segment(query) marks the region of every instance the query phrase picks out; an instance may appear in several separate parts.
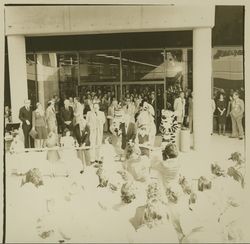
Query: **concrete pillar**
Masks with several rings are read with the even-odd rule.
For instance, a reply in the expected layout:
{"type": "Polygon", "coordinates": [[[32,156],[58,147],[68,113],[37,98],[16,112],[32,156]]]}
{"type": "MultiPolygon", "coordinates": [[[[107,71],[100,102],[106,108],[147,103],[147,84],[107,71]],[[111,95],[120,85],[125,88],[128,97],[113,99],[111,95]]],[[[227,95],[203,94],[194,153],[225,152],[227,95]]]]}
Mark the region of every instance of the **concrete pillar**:
{"type": "Polygon", "coordinates": [[[193,91],[194,95],[193,100],[193,115],[194,137],[194,147],[195,151],[202,153],[209,153],[210,149],[211,138],[212,122],[211,85],[212,65],[212,61],[211,32],[211,28],[195,28],[193,31],[193,91]]]}
{"type": "Polygon", "coordinates": [[[23,36],[8,36],[8,50],[9,66],[10,84],[11,98],[11,102],[12,116],[13,122],[20,122],[19,117],[18,119],[19,114],[19,110],[22,105],[23,107],[24,101],[24,100],[28,98],[27,74],[26,67],[26,56],[25,41],[25,37],[23,36]]]}

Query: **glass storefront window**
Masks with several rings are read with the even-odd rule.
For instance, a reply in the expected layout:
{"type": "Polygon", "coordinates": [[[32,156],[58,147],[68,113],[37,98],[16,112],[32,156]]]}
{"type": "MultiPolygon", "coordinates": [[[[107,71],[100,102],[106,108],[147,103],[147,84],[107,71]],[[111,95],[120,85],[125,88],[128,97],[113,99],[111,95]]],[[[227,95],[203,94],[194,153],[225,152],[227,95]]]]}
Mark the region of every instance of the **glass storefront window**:
{"type": "Polygon", "coordinates": [[[31,104],[32,108],[35,108],[37,101],[38,103],[37,88],[37,82],[36,65],[36,61],[35,54],[27,54],[26,56],[26,60],[27,78],[28,93],[28,97],[31,101],[31,104]]]}
{"type": "Polygon", "coordinates": [[[120,78],[120,53],[115,51],[110,51],[106,52],[105,51],[101,52],[81,52],[80,55],[80,85],[83,85],[88,82],[119,82],[120,78]]]}
{"type": "Polygon", "coordinates": [[[120,52],[116,51],[92,51],[90,52],[80,52],[79,56],[80,62],[79,66],[80,70],[79,78],[78,93],[82,100],[83,100],[89,96],[94,94],[100,97],[104,96],[115,97],[120,100],[120,52]]]}
{"type": "Polygon", "coordinates": [[[60,96],[63,97],[73,97],[78,95],[78,75],[79,69],[78,62],[78,57],[77,53],[65,53],[61,54],[57,54],[57,60],[59,71],[59,84],[60,96]]]}
{"type": "Polygon", "coordinates": [[[176,50],[165,50],[165,58],[166,90],[167,104],[167,108],[172,109],[173,109],[174,100],[178,96],[180,92],[185,86],[184,82],[184,78],[186,78],[187,74],[186,68],[187,62],[183,57],[183,51],[182,49],[178,49],[176,50]]]}
{"type": "MultiPolygon", "coordinates": [[[[158,89],[155,85],[160,85],[162,90],[159,94],[162,96],[161,108],[165,107],[165,103],[167,102],[172,106],[174,98],[179,90],[189,87],[188,70],[188,53],[187,49],[153,49],[140,50],[125,50],[117,51],[113,50],[103,51],[91,51],[48,53],[37,53],[27,58],[27,63],[34,63],[28,69],[28,76],[37,75],[37,99],[39,96],[39,100],[45,107],[47,103],[54,95],[58,95],[62,98],[79,96],[83,101],[90,94],[106,95],[122,100],[128,93],[135,94],[140,93],[150,101],[151,93],[158,94],[158,89]]],[[[30,92],[30,94],[35,94],[35,92],[30,92]]]]}
{"type": "Polygon", "coordinates": [[[157,81],[164,80],[164,55],[163,50],[137,50],[133,51],[122,51],[122,72],[123,81],[157,81]]]}

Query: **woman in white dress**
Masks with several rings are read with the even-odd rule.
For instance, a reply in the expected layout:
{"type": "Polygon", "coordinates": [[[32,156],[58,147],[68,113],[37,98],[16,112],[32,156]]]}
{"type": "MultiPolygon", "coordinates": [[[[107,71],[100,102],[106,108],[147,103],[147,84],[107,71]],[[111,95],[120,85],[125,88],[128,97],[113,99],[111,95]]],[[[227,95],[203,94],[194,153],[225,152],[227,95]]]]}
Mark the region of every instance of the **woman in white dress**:
{"type": "Polygon", "coordinates": [[[54,101],[52,100],[48,102],[48,106],[46,110],[46,120],[48,129],[48,133],[53,132],[57,134],[57,123],[55,109],[54,105],[54,101]]]}

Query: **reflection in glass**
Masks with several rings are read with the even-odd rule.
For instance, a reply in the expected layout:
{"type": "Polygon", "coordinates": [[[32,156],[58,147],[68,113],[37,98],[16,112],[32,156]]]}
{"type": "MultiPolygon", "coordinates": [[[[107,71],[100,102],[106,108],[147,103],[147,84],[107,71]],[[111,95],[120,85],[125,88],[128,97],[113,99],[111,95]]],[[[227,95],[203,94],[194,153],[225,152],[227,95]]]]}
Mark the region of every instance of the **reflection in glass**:
{"type": "Polygon", "coordinates": [[[57,54],[58,65],[59,69],[59,83],[60,93],[61,97],[72,97],[77,96],[78,73],[78,61],[77,54],[75,53],[65,53],[63,54],[57,54]]]}
{"type": "Polygon", "coordinates": [[[107,52],[81,52],[80,55],[80,85],[81,85],[87,82],[106,82],[119,81],[120,79],[120,56],[119,52],[114,52],[111,51],[107,52]]]}
{"type": "Polygon", "coordinates": [[[26,56],[26,60],[27,78],[28,93],[28,97],[31,101],[31,104],[32,108],[35,108],[35,106],[38,101],[37,86],[36,69],[35,55],[33,54],[27,54],[26,56]]]}
{"type": "Polygon", "coordinates": [[[172,109],[173,109],[174,100],[178,97],[181,90],[183,90],[184,85],[183,82],[184,75],[185,71],[185,62],[183,59],[183,52],[180,48],[179,50],[166,50],[165,53],[165,61],[166,79],[166,83],[167,103],[167,108],[172,109]]]}
{"type": "Polygon", "coordinates": [[[164,59],[163,50],[141,50],[139,51],[123,51],[122,54],[122,63],[123,81],[155,81],[164,80],[164,59]]]}

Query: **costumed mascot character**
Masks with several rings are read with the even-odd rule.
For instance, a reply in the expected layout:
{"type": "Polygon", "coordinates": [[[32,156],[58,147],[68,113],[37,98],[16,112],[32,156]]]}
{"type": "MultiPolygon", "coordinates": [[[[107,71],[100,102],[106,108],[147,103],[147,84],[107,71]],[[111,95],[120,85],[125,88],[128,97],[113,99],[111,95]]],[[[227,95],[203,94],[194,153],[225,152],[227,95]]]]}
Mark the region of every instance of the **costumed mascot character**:
{"type": "Polygon", "coordinates": [[[137,118],[137,126],[138,128],[142,126],[143,125],[147,124],[148,130],[148,140],[150,145],[153,146],[155,142],[156,128],[156,126],[154,120],[154,110],[152,106],[153,105],[151,105],[145,101],[142,101],[141,105],[142,107],[142,109],[139,114],[137,118]]]}
{"type": "Polygon", "coordinates": [[[170,143],[174,144],[178,143],[176,142],[177,136],[177,131],[179,127],[178,123],[176,119],[176,116],[174,112],[170,110],[162,110],[161,114],[161,118],[160,131],[162,135],[162,146],[164,147],[168,144],[170,143]]]}
{"type": "Polygon", "coordinates": [[[142,120],[138,125],[137,134],[136,143],[138,143],[141,151],[141,155],[145,155],[149,157],[150,153],[150,149],[151,147],[149,139],[150,135],[150,126],[144,119],[144,123],[142,120]]]}

